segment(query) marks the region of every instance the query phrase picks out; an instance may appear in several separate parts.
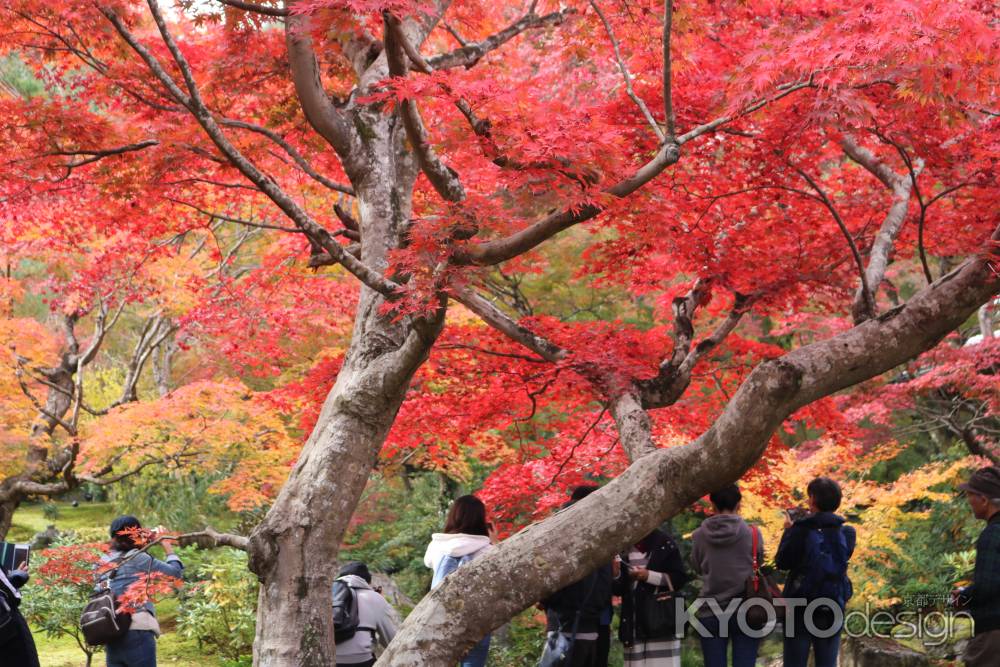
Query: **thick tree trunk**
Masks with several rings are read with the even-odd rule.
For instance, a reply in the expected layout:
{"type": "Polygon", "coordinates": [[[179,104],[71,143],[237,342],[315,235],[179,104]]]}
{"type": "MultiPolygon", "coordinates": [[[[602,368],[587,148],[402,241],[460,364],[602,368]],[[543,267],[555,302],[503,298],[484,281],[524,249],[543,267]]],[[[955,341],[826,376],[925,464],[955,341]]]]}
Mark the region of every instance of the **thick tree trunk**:
{"type": "MultiPolygon", "coordinates": [[[[778,359],[765,362],[753,371],[709,430],[695,442],[681,447],[656,450],[634,462],[622,475],[589,497],[504,541],[499,548],[463,568],[419,602],[377,665],[388,667],[443,667],[454,664],[479,638],[531,604],[583,575],[706,493],[738,478],[758,460],[776,426],[799,407],[886,371],[934,346],[1000,289],[1000,278],[983,257],[971,260],[915,295],[909,302],[836,337],[797,349],[778,359]]],[[[634,416],[627,432],[640,440],[648,437],[634,416]]],[[[618,405],[618,419],[641,407],[625,403],[618,405]]],[[[628,451],[642,451],[641,443],[623,443],[628,451]]],[[[994,249],[992,262],[1000,260],[994,249]]]]}
{"type": "MultiPolygon", "coordinates": [[[[387,434],[404,399],[413,374],[425,360],[440,330],[444,314],[443,307],[431,321],[409,318],[399,322],[382,312],[386,300],[378,292],[362,287],[352,341],[336,383],[325,402],[321,415],[286,484],[261,525],[254,532],[250,541],[250,567],[261,579],[254,665],[270,667],[301,666],[327,667],[335,664],[330,592],[337,568],[336,562],[339,545],[387,434]]],[[[377,152],[376,169],[361,183],[355,183],[361,215],[362,261],[379,271],[386,270],[388,251],[397,245],[410,218],[412,185],[417,169],[402,143],[402,129],[394,115],[356,113],[356,125],[363,128],[369,149],[377,152]]]]}

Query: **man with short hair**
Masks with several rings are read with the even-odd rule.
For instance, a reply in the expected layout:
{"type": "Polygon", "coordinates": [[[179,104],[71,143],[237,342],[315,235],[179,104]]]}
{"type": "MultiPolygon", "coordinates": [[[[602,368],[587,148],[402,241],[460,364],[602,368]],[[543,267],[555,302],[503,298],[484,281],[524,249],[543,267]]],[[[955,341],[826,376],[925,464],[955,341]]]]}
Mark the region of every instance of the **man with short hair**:
{"type": "Polygon", "coordinates": [[[840,486],[829,477],[817,477],[807,486],[810,514],[794,520],[790,512],[786,512],[785,529],[775,558],[776,568],[790,571],[784,591],[786,601],[803,600],[808,604],[817,603],[811,613],[806,613],[806,606],[793,606],[791,616],[786,609],[784,649],[784,667],[806,667],[811,650],[815,656],[815,667],[836,667],[843,621],[843,611],[852,594],[852,586],[847,574],[847,565],[856,545],[856,533],[853,527],[844,525],[846,520],[834,513],[839,508],[842,498],[840,486]]]}
{"type": "MultiPolygon", "coordinates": [[[[371,586],[372,577],[366,564],[358,561],[353,561],[345,564],[338,573],[337,581],[349,586],[356,599],[358,624],[354,635],[336,644],[336,663],[338,667],[371,667],[375,662],[375,635],[378,634],[378,641],[383,647],[388,645],[396,633],[397,618],[394,610],[378,591],[374,590],[371,586]]],[[[336,581],[334,597],[336,601],[336,581]]]]}
{"type": "Polygon", "coordinates": [[[1000,467],[990,466],[977,470],[959,489],[964,492],[975,517],[987,523],[977,541],[975,567],[972,585],[957,591],[959,597],[968,607],[974,621],[974,636],[970,642],[963,657],[966,667],[984,667],[996,665],[1000,655],[1000,467]]]}
{"type": "MultiPolygon", "coordinates": [[[[755,557],[758,564],[764,560],[764,544],[758,529],[747,524],[740,516],[741,494],[738,484],[730,484],[711,493],[709,497],[715,511],[693,532],[691,560],[695,571],[702,579],[701,599],[713,601],[724,611],[733,600],[745,596],[747,579],[753,574],[755,557]]],[[[731,646],[733,667],[753,667],[756,663],[760,639],[743,632],[738,623],[738,614],[732,614],[724,624],[707,603],[699,609],[698,618],[709,634],[700,637],[705,667],[725,667],[729,664],[728,655],[731,646]]]]}

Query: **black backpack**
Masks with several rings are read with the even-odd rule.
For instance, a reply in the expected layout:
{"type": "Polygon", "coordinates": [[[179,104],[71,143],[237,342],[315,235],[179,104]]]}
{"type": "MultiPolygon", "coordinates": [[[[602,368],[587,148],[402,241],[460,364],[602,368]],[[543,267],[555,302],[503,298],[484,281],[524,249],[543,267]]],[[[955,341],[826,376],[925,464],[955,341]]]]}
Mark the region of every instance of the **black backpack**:
{"type": "Polygon", "coordinates": [[[110,581],[115,578],[121,563],[109,572],[109,577],[98,583],[97,589],[92,593],[80,619],[80,629],[88,645],[95,646],[102,646],[122,637],[127,633],[131,625],[131,613],[117,613],[118,604],[116,597],[111,590],[110,581]]]}
{"type": "Polygon", "coordinates": [[[374,632],[374,629],[360,626],[360,618],[357,595],[354,588],[346,581],[342,579],[336,579],[332,585],[333,608],[333,616],[335,632],[335,643],[339,644],[354,637],[359,630],[374,632]]]}

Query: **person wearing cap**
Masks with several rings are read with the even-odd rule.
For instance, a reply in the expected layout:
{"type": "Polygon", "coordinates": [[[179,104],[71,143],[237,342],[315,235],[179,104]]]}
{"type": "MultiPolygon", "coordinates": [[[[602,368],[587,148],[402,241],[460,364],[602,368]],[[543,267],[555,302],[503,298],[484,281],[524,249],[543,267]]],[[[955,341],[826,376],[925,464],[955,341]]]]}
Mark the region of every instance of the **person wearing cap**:
{"type": "Polygon", "coordinates": [[[966,483],[960,485],[959,489],[964,492],[975,517],[986,522],[986,526],[977,540],[975,566],[972,585],[956,591],[957,597],[966,605],[974,620],[974,636],[968,645],[963,660],[968,667],[996,666],[1000,652],[1000,467],[990,466],[976,471],[966,483]]]}
{"type": "MultiPolygon", "coordinates": [[[[119,599],[133,583],[149,578],[153,572],[180,579],[183,573],[183,565],[180,559],[173,551],[171,543],[166,539],[160,542],[166,554],[163,562],[140,550],[132,531],[143,528],[138,519],[130,515],[123,515],[113,520],[110,527],[110,551],[101,558],[99,584],[108,581],[113,594],[119,599]]],[[[131,613],[131,625],[123,637],[106,644],[106,667],[156,667],[156,639],[161,633],[151,601],[146,601],[139,610],[131,613]]]]}
{"type": "Polygon", "coordinates": [[[351,637],[336,645],[336,666],[371,667],[375,662],[375,634],[378,638],[378,642],[385,648],[395,635],[398,621],[395,611],[382,595],[371,587],[372,576],[366,564],[358,561],[352,561],[344,565],[339,571],[337,580],[342,581],[352,588],[358,605],[358,631],[351,637]]]}

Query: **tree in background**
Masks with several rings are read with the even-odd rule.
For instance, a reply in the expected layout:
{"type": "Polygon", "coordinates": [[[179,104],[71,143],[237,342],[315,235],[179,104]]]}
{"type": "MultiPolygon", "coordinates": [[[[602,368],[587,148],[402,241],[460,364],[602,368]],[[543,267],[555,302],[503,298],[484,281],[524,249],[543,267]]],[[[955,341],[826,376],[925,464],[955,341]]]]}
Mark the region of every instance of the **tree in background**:
{"type": "MultiPolygon", "coordinates": [[[[77,213],[90,190],[101,194],[87,224],[109,238],[171,239],[219,221],[280,234],[281,261],[226,282],[229,290],[271,282],[295,263],[352,275],[362,286],[348,297],[337,286],[301,293],[299,306],[333,294],[352,331],[339,350],[313,355],[336,378],[290,475],[249,542],[250,566],[262,581],[258,617],[283,621],[257,624],[257,664],[329,665],[335,660],[327,595],[336,553],[381,448],[424,438],[389,430],[396,424],[430,430],[404,403],[413,385],[416,409],[476,399],[454,376],[437,377],[425,363],[437,343],[455,346],[446,367],[487,363],[499,351],[533,409],[545,383],[569,399],[554,408],[574,416],[564,438],[550,432],[528,460],[553,455],[548,464],[502,469],[515,487],[562,476],[560,465],[591,446],[620,449],[616,479],[583,502],[515,535],[420,602],[381,661],[393,665],[449,665],[483,633],[612,554],[713,488],[736,479],[779,443],[771,434],[787,419],[825,424],[838,422],[826,397],[917,357],[966,321],[997,292],[996,104],[997,52],[994,7],[972,3],[722,3],[530,6],[328,2],[184,4],[168,15],[154,0],[76,5],[22,0],[4,9],[4,42],[64,95],[5,104],[9,142],[2,215],[34,230],[51,218],[50,199],[72,202],[77,213]],[[509,280],[560,268],[537,249],[590,220],[587,247],[571,259],[576,272],[645,305],[657,326],[556,317],[529,309],[509,280]],[[793,328],[783,346],[733,334],[738,329],[793,328]]],[[[250,340],[262,325],[290,332],[289,316],[267,302],[232,320],[212,301],[190,323],[250,340]]],[[[490,434],[460,429],[487,455],[499,449],[490,434]]]]}

